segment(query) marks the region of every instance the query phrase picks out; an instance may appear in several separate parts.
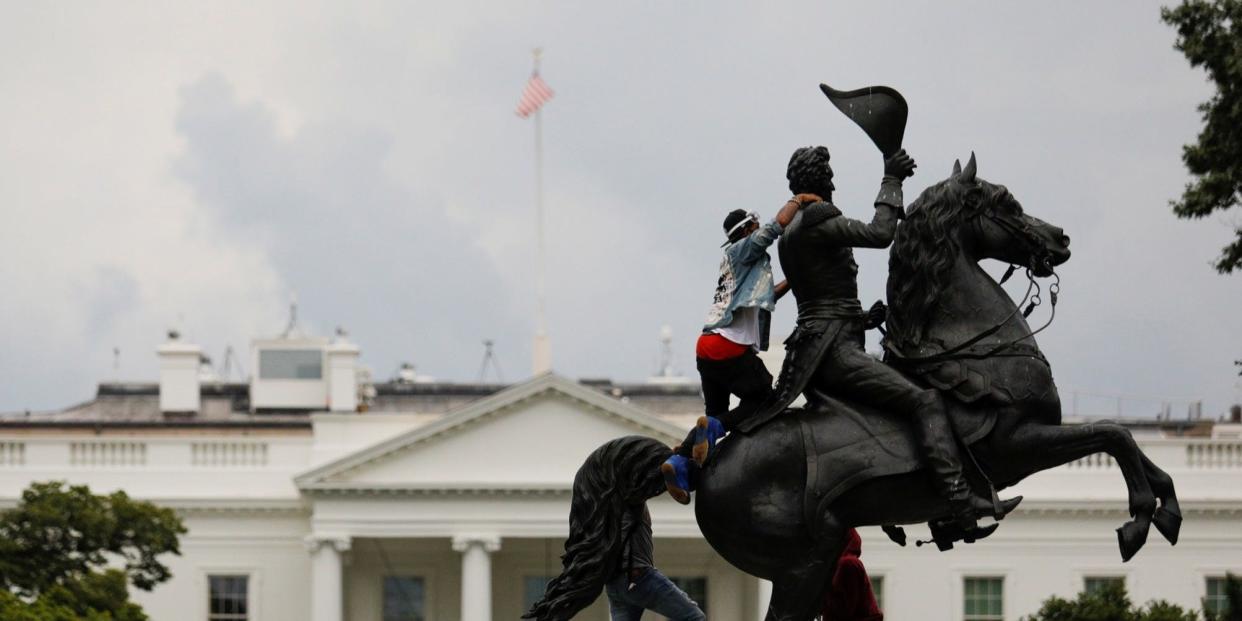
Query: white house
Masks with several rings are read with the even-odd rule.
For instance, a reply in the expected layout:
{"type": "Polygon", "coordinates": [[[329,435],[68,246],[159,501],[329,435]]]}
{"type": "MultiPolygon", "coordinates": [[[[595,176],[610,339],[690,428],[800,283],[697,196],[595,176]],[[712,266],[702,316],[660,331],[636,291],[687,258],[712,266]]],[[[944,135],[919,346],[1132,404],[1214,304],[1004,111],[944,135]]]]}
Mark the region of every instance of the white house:
{"type": "MultiPolygon", "coordinates": [[[[356,381],[358,349],[340,336],[333,340],[301,337],[256,341],[250,383],[203,381],[191,370],[199,350],[174,338],[162,348],[159,384],[101,384],[95,399],[57,412],[0,415],[0,506],[11,506],[29,482],[55,479],[88,484],[98,493],[122,488],[132,495],[178,509],[188,526],[180,557],[169,558],[174,579],[134,598],[158,621],[477,621],[517,619],[559,569],[573,475],[588,453],[609,438],[640,433],[676,443],[702,408],[696,384],[673,382],[615,384],[546,374],[512,385],[430,383],[411,378],[373,385],[356,381]]],[[[1242,424],[1166,420],[1133,426],[1142,449],[1177,480],[1186,520],[1179,545],[1171,548],[1154,533],[1135,560],[1121,564],[1113,529],[1126,520],[1124,483],[1112,461],[1101,454],[1033,477],[1016,491],[1027,499],[990,539],[941,554],[932,546],[898,548],[876,529],[865,529],[864,556],[888,619],[1017,619],[1052,594],[1069,595],[1107,580],[1123,579],[1137,601],[1160,597],[1196,609],[1204,597],[1216,599],[1226,570],[1242,573],[1242,424]]],[[[710,620],[746,621],[762,618],[768,588],[721,560],[701,538],[691,510],[662,496],[651,502],[658,565],[703,605],[710,620]]],[[[603,621],[608,615],[602,598],[579,617],[603,621]]],[[[911,528],[912,538],[925,538],[925,529],[911,528]]]]}

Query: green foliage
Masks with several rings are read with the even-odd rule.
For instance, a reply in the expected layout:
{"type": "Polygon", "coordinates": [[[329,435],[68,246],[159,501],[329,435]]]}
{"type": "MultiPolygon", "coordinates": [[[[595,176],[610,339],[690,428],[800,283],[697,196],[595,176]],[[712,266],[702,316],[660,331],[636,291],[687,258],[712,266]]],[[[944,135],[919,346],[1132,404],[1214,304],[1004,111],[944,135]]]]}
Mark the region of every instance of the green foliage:
{"type": "Polygon", "coordinates": [[[78,621],[79,617],[73,609],[61,606],[56,606],[42,600],[31,603],[27,603],[8,591],[0,591],[0,618],[9,621],[78,621]]]}
{"type": "Polygon", "coordinates": [[[1091,594],[1084,592],[1080,593],[1075,600],[1068,600],[1057,597],[1053,597],[1045,601],[1039,612],[1032,616],[1026,617],[1022,621],[1196,621],[1198,617],[1194,611],[1188,612],[1177,606],[1163,601],[1149,602],[1146,607],[1134,607],[1123,584],[1110,584],[1091,594]]]}
{"type": "Polygon", "coordinates": [[[1227,573],[1225,582],[1226,610],[1220,613],[1212,613],[1205,611],[1204,615],[1205,621],[1242,621],[1242,579],[1231,573],[1227,573]]]}
{"type": "Polygon", "coordinates": [[[96,621],[146,621],[142,608],[128,601],[127,582],[146,591],[171,577],[168,568],[156,558],[165,553],[179,554],[178,537],[187,530],[173,511],[131,499],[123,492],[94,496],[86,486],[65,486],[62,482],[32,483],[16,507],[0,514],[0,620],[41,621],[79,620],[96,621]],[[120,563],[124,569],[106,567],[120,563]]]}
{"type": "MultiPolygon", "coordinates": [[[[1162,8],[1162,20],[1176,28],[1178,36],[1174,47],[1184,54],[1192,66],[1204,68],[1217,89],[1213,97],[1199,106],[1205,123],[1196,143],[1183,146],[1183,161],[1195,179],[1186,186],[1181,199],[1172,203],[1175,214],[1183,218],[1199,218],[1237,205],[1242,195],[1242,0],[1185,0],[1175,8],[1162,8]]],[[[1220,273],[1227,273],[1242,268],[1242,229],[1238,229],[1236,239],[1224,249],[1215,266],[1220,273]]]]}

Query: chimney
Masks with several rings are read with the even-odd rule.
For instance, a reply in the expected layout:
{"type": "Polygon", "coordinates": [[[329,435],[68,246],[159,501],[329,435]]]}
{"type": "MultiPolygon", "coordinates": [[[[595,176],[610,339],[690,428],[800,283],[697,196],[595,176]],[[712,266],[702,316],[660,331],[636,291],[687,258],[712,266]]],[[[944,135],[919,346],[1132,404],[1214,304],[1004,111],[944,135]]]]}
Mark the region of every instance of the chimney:
{"type": "Polygon", "coordinates": [[[360,351],[357,346],[348,341],[346,332],[338,327],[334,340],[326,348],[328,391],[328,409],[333,412],[355,412],[358,408],[358,360],[360,351]]]}
{"type": "Polygon", "coordinates": [[[200,386],[199,373],[201,350],[199,346],[181,341],[179,333],[175,330],[168,330],[168,340],[157,348],[159,363],[159,400],[161,413],[197,413],[200,408],[200,386]]]}

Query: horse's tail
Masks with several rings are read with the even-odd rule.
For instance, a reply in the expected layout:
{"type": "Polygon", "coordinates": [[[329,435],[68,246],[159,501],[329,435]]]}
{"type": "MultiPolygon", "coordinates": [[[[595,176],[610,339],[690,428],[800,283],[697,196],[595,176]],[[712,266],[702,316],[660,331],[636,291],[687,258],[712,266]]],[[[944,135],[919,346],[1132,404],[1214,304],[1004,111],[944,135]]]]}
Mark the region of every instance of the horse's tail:
{"type": "Polygon", "coordinates": [[[593,602],[618,566],[624,542],[621,527],[622,515],[627,508],[657,495],[665,489],[658,466],[672,454],[670,448],[657,440],[641,436],[628,436],[604,443],[585,460],[575,476],[570,516],[569,536],[565,543],[561,574],[549,582],[544,594],[522,617],[542,621],[560,621],[569,619],[593,602]]]}

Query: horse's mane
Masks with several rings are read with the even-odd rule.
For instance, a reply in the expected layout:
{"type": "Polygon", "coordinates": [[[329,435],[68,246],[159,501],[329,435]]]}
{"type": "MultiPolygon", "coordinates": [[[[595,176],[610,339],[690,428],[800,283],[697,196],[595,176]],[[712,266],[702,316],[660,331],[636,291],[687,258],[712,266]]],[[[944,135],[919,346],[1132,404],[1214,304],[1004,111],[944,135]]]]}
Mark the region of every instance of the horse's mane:
{"type": "Polygon", "coordinates": [[[604,443],[585,460],[575,476],[571,506],[569,536],[565,543],[562,573],[549,582],[544,594],[522,617],[545,621],[560,621],[570,619],[598,597],[605,583],[618,569],[626,533],[620,532],[623,513],[663,491],[664,486],[659,467],[672,453],[670,448],[657,440],[641,436],[628,436],[604,443]]]}
{"type": "Polygon", "coordinates": [[[928,188],[909,206],[907,218],[897,228],[890,254],[888,292],[890,311],[888,338],[898,347],[917,346],[923,341],[928,321],[961,250],[957,234],[958,228],[978,213],[982,206],[991,204],[1009,191],[1003,186],[992,184],[981,179],[963,184],[956,175],[928,188]]]}

